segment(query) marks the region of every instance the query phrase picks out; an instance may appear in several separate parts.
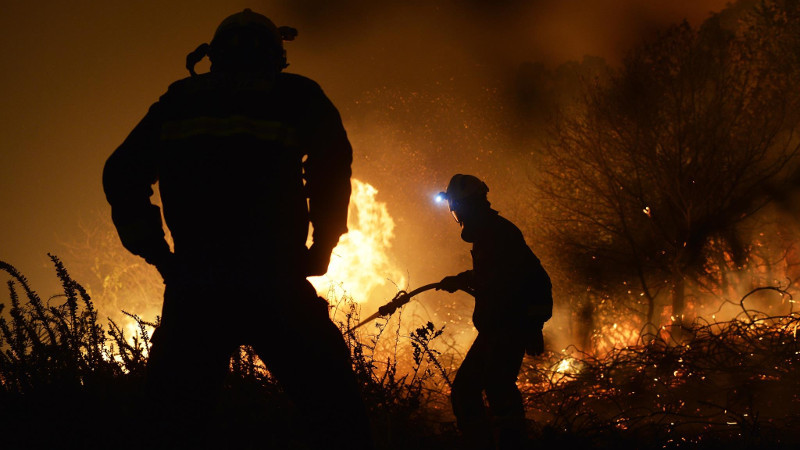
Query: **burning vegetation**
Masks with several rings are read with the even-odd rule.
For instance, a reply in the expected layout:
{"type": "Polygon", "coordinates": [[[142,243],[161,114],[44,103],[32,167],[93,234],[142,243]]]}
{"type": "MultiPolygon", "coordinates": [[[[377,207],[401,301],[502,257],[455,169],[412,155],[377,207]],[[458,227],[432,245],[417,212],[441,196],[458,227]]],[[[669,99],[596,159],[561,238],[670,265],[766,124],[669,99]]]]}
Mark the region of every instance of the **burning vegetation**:
{"type": "Polygon", "coordinates": [[[545,359],[527,367],[521,379],[534,423],[539,433],[559,435],[600,448],[613,447],[636,448],[788,448],[800,442],[796,434],[800,396],[797,371],[800,346],[797,339],[798,315],[771,316],[743,308],[740,316],[726,322],[696,322],[689,325],[664,327],[655,335],[644,336],[639,344],[616,348],[599,356],[581,352],[573,348],[550,354],[545,359]]]}
{"type": "MultiPolygon", "coordinates": [[[[525,361],[518,383],[527,403],[530,435],[540,443],[563,445],[585,445],[594,448],[787,448],[800,443],[795,431],[800,422],[799,313],[773,316],[746,307],[746,297],[738,303],[740,314],[727,322],[697,322],[661,328],[654,334],[642,333],[638,344],[617,347],[598,355],[573,348],[546,351],[541,357],[525,361]]],[[[4,448],[33,448],[69,441],[85,448],[140,447],[135,438],[123,443],[119,439],[147,426],[147,405],[141,403],[140,388],[153,325],[132,314],[140,329],[130,337],[111,319],[107,329],[100,323],[89,294],[70,275],[57,257],[51,256],[65,292],[44,302],[14,267],[2,261],[0,268],[9,275],[10,320],[0,319],[0,400],[4,406],[0,418],[4,448]]],[[[359,319],[359,306],[346,297],[331,302],[344,320],[336,321],[345,334],[376,431],[378,449],[457,448],[448,397],[454,364],[453,355],[440,343],[444,328],[427,322],[404,334],[400,325],[404,310],[359,334],[348,332],[359,319]]],[[[233,357],[225,395],[219,410],[219,436],[228,445],[252,446],[269,436],[275,446],[289,446],[296,428],[288,401],[251,349],[244,347],[233,357]]],[[[767,289],[777,296],[790,296],[786,290],[767,289]]]]}
{"type": "MultiPolygon", "coordinates": [[[[481,93],[493,97],[508,94],[517,102],[506,123],[517,144],[496,151],[510,168],[486,167],[489,185],[526,166],[524,187],[509,195],[518,207],[512,213],[552,275],[556,305],[553,319],[544,328],[546,351],[541,357],[525,359],[518,381],[526,402],[530,436],[540,445],[581,445],[591,448],[789,448],[800,444],[799,314],[794,310],[800,256],[797,252],[800,173],[800,6],[794,1],[737,2],[697,27],[679,23],[633,51],[616,69],[593,57],[550,70],[537,63],[523,64],[510,86],[481,93]]],[[[163,288],[154,270],[124,252],[105,225],[71,250],[92,282],[85,288],[72,278],[58,258],[51,257],[64,291],[44,301],[15,267],[0,260],[0,270],[8,276],[9,304],[0,306],[0,442],[4,448],[26,448],[68,441],[92,448],[140,447],[133,437],[148,421],[139,391],[163,288]]],[[[470,305],[416,299],[394,314],[349,333],[353,326],[413,280],[391,257],[397,234],[415,234],[408,248],[420,249],[421,236],[435,238],[431,220],[401,213],[402,230],[370,184],[354,178],[348,234],[338,243],[327,276],[312,280],[347,339],[381,449],[457,448],[449,401],[450,383],[474,332],[469,321],[470,305]]],[[[437,179],[435,167],[452,166],[447,146],[430,137],[447,128],[455,141],[467,126],[447,127],[446,94],[372,92],[360,106],[367,117],[372,108],[381,110],[395,133],[370,133],[355,127],[354,142],[364,147],[375,141],[398,148],[396,153],[371,163],[377,177],[409,172],[408,178],[387,189],[386,198],[397,199],[419,180],[401,164],[412,164],[425,179],[437,179]],[[419,105],[429,105],[434,121],[417,134],[406,129],[418,125],[419,105]],[[435,151],[420,152],[427,139],[435,151]]],[[[299,429],[283,394],[251,349],[244,347],[232,358],[225,398],[219,409],[219,437],[231,446],[265,444],[291,449],[299,429]]],[[[198,333],[214,333],[214,324],[198,324],[198,333]]],[[[424,261],[442,256],[426,247],[424,261]]],[[[404,207],[420,210],[412,199],[404,207]]],[[[490,158],[481,152],[477,166],[490,158]]],[[[470,108],[456,101],[453,110],[470,108]]]]}

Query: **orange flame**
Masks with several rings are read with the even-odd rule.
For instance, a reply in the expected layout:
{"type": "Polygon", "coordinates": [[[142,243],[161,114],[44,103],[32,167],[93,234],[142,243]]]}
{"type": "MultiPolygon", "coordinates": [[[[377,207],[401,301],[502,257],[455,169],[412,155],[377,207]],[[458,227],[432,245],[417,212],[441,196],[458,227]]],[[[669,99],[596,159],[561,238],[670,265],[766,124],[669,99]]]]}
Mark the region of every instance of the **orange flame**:
{"type": "Polygon", "coordinates": [[[394,221],[390,215],[385,203],[376,200],[377,189],[371,185],[356,179],[351,179],[352,192],[349,209],[348,224],[348,232],[340,238],[338,245],[334,248],[327,273],[323,276],[308,279],[323,297],[332,293],[337,297],[347,296],[359,303],[370,301],[382,302],[390,300],[399,287],[401,290],[406,280],[403,274],[390,260],[389,254],[394,236],[394,221]]]}

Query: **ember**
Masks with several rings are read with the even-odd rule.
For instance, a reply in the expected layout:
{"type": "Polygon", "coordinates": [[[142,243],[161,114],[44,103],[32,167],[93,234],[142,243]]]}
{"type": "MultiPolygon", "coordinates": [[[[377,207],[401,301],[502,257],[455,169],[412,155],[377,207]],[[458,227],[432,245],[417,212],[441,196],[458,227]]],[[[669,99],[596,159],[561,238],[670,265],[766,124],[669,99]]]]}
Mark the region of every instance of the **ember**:
{"type": "Polygon", "coordinates": [[[533,362],[524,368],[520,379],[531,415],[540,430],[589,437],[597,445],[606,440],[642,448],[637,442],[653,442],[652,448],[695,448],[699,445],[727,444],[739,448],[772,448],[800,442],[794,431],[800,423],[800,345],[796,336],[800,315],[768,316],[743,309],[741,316],[727,322],[707,322],[699,320],[678,330],[666,327],[667,332],[652,337],[651,341],[612,350],[600,357],[572,349],[559,353],[551,353],[543,362],[533,362]],[[671,339],[677,334],[683,337],[680,342],[671,339]]]}

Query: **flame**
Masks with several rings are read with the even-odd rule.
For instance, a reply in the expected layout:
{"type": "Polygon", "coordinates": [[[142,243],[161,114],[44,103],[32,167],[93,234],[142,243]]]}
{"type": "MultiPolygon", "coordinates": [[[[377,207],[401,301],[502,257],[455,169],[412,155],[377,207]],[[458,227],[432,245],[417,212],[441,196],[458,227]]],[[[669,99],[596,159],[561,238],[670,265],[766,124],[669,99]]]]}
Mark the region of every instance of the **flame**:
{"type": "MultiPolygon", "coordinates": [[[[377,304],[382,304],[394,297],[398,289],[404,289],[406,281],[404,273],[393,264],[390,257],[395,225],[385,203],[376,200],[378,190],[369,184],[352,178],[351,183],[352,191],[349,208],[348,223],[348,233],[342,236],[334,249],[326,275],[308,278],[321,297],[341,299],[345,297],[361,304],[372,300],[377,304]]],[[[159,314],[163,297],[163,283],[155,268],[144,264],[117,244],[117,236],[108,218],[102,223],[107,231],[109,248],[95,248],[92,253],[112,267],[120,266],[125,269],[101,275],[102,291],[90,293],[93,297],[100,298],[100,307],[119,324],[129,344],[133,345],[135,337],[141,337],[140,325],[132,318],[118,313],[118,309],[135,310],[139,316],[151,320],[159,314]],[[132,274],[132,278],[123,278],[132,274]]],[[[147,327],[148,333],[153,333],[151,327],[147,327]]]]}
{"type": "Polygon", "coordinates": [[[573,372],[576,368],[574,363],[571,358],[565,358],[560,361],[554,371],[558,373],[562,373],[573,372]]]}
{"type": "Polygon", "coordinates": [[[385,203],[376,200],[378,190],[371,185],[356,179],[351,179],[352,191],[348,219],[348,232],[342,236],[333,251],[327,274],[319,277],[308,277],[321,296],[347,296],[360,304],[374,299],[379,302],[387,301],[392,298],[398,287],[405,285],[405,278],[402,272],[391,262],[389,254],[394,236],[395,223],[389,213],[385,203]]]}

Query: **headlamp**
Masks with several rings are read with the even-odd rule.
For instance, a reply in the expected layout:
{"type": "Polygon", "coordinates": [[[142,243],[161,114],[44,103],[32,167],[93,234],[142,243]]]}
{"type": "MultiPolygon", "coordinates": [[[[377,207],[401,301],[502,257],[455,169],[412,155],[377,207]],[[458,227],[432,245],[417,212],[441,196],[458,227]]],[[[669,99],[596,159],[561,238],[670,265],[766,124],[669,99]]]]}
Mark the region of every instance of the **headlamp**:
{"type": "Polygon", "coordinates": [[[434,196],[434,200],[437,204],[446,203],[448,206],[451,213],[453,217],[457,223],[461,224],[461,220],[458,217],[456,212],[454,208],[459,203],[455,202],[450,202],[446,193],[447,192],[440,192],[434,196]]]}

